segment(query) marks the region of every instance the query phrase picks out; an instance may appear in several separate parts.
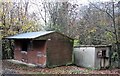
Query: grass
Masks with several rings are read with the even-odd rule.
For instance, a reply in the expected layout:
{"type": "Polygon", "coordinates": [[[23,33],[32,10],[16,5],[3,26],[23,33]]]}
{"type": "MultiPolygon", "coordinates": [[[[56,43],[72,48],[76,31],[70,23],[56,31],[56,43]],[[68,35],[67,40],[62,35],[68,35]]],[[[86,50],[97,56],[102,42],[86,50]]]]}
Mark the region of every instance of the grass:
{"type": "Polygon", "coordinates": [[[79,46],[79,40],[74,40],[74,46],[79,46]]]}
{"type": "Polygon", "coordinates": [[[83,72],[79,70],[72,70],[71,73],[74,74],[81,74],[83,72]]]}

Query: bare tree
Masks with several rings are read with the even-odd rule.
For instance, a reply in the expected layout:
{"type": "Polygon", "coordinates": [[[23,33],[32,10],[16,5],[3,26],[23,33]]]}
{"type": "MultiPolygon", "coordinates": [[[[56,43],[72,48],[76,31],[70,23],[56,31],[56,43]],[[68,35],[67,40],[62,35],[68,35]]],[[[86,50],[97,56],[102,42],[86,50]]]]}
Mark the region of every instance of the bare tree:
{"type": "MultiPolygon", "coordinates": [[[[110,27],[114,29],[110,31],[110,32],[114,34],[114,36],[116,47],[115,45],[116,50],[115,50],[118,54],[118,62],[120,63],[120,47],[119,49],[120,45],[119,47],[119,42],[118,29],[117,31],[118,27],[116,20],[117,17],[115,16],[119,16],[115,14],[117,13],[114,11],[118,10],[115,8],[117,8],[117,4],[114,4],[116,3],[112,0],[111,2],[107,2],[105,6],[102,8],[101,8],[98,6],[90,2],[94,7],[101,11],[106,13],[111,19],[109,20],[112,22],[111,25],[113,27],[110,27]],[[108,8],[108,6],[109,6],[109,7],[108,8]]],[[[110,30],[106,30],[108,31],[110,30]]],[[[120,68],[120,64],[119,65],[120,68]]]]}
{"type": "MultiPolygon", "coordinates": [[[[9,2],[2,2],[0,6],[1,6],[0,9],[0,24],[1,22],[0,26],[3,31],[2,34],[2,38],[6,37],[7,36],[13,35],[19,33],[33,31],[38,31],[39,29],[37,28],[39,28],[37,24],[35,22],[27,12],[28,6],[28,4],[24,5],[24,3],[22,2],[15,3],[9,2]]],[[[11,58],[11,54],[13,57],[12,50],[11,51],[12,47],[11,42],[10,44],[8,40],[3,40],[3,58],[11,58]]]]}

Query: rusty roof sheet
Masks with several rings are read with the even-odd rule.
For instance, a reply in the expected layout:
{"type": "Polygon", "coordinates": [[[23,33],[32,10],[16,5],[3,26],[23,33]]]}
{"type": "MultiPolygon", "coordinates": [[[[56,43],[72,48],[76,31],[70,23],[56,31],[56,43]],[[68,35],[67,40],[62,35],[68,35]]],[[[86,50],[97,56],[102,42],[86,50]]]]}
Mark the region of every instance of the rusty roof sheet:
{"type": "Polygon", "coordinates": [[[53,31],[41,31],[37,32],[31,32],[19,34],[13,36],[7,37],[5,38],[10,39],[32,39],[45,35],[55,32],[53,31]]]}

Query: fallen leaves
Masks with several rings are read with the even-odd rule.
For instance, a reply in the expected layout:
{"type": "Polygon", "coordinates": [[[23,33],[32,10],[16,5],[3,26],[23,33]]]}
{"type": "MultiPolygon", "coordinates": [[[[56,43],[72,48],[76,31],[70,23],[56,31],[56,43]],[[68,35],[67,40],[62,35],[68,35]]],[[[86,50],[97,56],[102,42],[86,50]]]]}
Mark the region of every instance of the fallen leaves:
{"type": "Polygon", "coordinates": [[[3,69],[9,69],[7,70],[11,69],[12,71],[13,72],[14,72],[18,74],[119,74],[120,73],[120,69],[105,70],[90,70],[88,69],[75,66],[64,66],[52,68],[51,69],[47,68],[40,68],[30,67],[22,65],[12,63],[5,60],[3,60],[3,69]]]}

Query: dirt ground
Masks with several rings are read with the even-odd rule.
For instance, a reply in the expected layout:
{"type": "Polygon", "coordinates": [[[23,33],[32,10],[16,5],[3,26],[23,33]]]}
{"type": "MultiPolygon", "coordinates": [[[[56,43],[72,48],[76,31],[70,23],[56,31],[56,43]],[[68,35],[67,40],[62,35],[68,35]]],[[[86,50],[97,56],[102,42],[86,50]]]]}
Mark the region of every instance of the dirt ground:
{"type": "Polygon", "coordinates": [[[33,67],[29,67],[25,65],[19,64],[15,64],[5,60],[2,61],[3,66],[2,64],[3,68],[2,67],[3,71],[3,74],[119,74],[120,76],[120,69],[116,69],[102,70],[93,70],[79,67],[75,66],[64,66],[52,68],[43,68],[33,67]]]}

